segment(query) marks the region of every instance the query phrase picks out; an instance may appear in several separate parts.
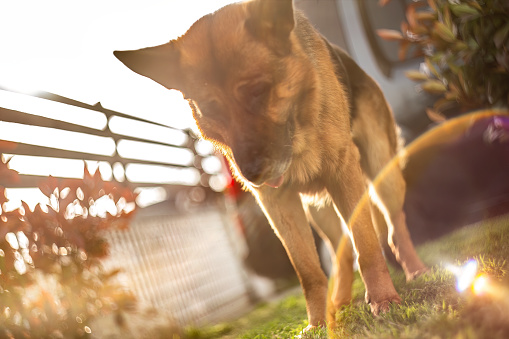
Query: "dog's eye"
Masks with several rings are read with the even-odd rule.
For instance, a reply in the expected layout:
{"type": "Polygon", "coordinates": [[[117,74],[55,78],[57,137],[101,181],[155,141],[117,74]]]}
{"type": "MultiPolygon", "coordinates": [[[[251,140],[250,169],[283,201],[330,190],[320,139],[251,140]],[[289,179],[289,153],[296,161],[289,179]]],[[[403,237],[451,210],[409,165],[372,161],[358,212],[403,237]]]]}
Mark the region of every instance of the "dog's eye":
{"type": "Polygon", "coordinates": [[[223,109],[221,105],[218,100],[212,99],[212,100],[201,103],[199,105],[200,110],[204,116],[210,119],[213,119],[217,121],[224,122],[225,116],[223,109]]]}
{"type": "Polygon", "coordinates": [[[271,83],[267,81],[257,81],[255,82],[250,82],[242,84],[237,88],[237,94],[239,99],[246,110],[253,114],[261,112],[267,103],[270,95],[271,83]]]}
{"type": "Polygon", "coordinates": [[[253,97],[259,97],[265,94],[269,91],[270,87],[270,84],[267,82],[259,82],[249,86],[248,91],[249,89],[249,94],[253,97]]]}

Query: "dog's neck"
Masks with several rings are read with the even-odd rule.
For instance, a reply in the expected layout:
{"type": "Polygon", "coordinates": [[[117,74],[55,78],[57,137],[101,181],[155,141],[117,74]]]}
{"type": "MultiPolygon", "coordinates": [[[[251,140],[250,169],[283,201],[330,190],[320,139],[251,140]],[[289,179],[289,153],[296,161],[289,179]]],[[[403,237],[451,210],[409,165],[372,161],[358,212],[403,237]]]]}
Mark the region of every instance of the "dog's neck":
{"type": "Polygon", "coordinates": [[[296,26],[293,33],[294,42],[294,55],[305,60],[304,64],[310,65],[306,79],[309,83],[303,84],[300,95],[308,97],[296,98],[295,102],[299,105],[295,123],[298,124],[297,132],[294,137],[293,142],[294,157],[292,165],[289,170],[289,177],[294,184],[307,182],[321,175],[325,167],[329,167],[329,163],[342,153],[342,145],[336,142],[342,138],[337,138],[337,134],[350,134],[350,127],[349,114],[336,114],[340,111],[349,110],[349,99],[342,79],[337,75],[341,70],[331,60],[329,46],[301,13],[296,12],[296,26]],[[332,150],[331,154],[318,154],[309,150],[318,145],[322,148],[332,150]],[[317,134],[312,132],[317,128],[322,129],[331,129],[332,133],[317,134]]]}

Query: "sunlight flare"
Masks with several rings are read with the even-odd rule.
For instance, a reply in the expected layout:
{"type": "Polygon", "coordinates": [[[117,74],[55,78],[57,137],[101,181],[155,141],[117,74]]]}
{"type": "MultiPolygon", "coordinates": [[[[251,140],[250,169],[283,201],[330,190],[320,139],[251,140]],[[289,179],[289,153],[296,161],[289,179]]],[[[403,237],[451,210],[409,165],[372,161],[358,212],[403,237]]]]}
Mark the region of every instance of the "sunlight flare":
{"type": "Polygon", "coordinates": [[[446,269],[447,269],[456,276],[456,289],[460,292],[467,290],[474,282],[476,278],[478,270],[478,262],[472,259],[462,266],[446,265],[446,269]]]}
{"type": "Polygon", "coordinates": [[[489,287],[489,280],[487,276],[483,274],[479,274],[475,279],[472,285],[472,289],[475,294],[478,295],[482,295],[486,293],[489,287]]]}

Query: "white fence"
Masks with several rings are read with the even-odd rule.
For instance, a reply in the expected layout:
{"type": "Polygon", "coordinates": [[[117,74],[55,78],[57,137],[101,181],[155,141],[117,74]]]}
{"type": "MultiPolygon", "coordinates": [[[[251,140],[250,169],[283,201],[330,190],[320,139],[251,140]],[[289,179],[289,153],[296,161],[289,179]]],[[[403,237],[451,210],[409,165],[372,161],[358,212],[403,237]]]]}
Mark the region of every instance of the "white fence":
{"type": "Polygon", "coordinates": [[[240,255],[242,241],[234,230],[231,217],[215,209],[206,209],[195,214],[183,216],[161,216],[145,217],[133,223],[128,230],[115,232],[110,235],[111,249],[111,256],[105,264],[109,267],[119,267],[123,269],[121,283],[134,292],[138,302],[138,309],[145,310],[150,309],[174,321],[176,325],[183,326],[191,324],[198,325],[228,319],[243,313],[251,306],[251,288],[240,255]]]}

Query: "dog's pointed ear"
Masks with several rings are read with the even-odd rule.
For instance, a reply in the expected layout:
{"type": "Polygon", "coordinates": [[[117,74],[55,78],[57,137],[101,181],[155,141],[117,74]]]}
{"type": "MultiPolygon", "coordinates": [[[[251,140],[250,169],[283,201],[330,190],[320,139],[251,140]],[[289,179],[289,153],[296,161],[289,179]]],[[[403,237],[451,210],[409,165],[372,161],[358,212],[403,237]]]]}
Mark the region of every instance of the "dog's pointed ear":
{"type": "Polygon", "coordinates": [[[248,6],[249,17],[246,21],[246,29],[260,41],[268,43],[269,47],[279,54],[285,54],[289,53],[291,49],[290,34],[294,28],[295,22],[293,4],[292,0],[253,0],[248,6]]]}
{"type": "Polygon", "coordinates": [[[121,51],[114,51],[113,53],[116,58],[133,71],[139,74],[149,78],[169,89],[173,89],[182,90],[182,79],[180,65],[180,55],[179,50],[173,45],[173,41],[162,45],[135,50],[121,51]]]}

